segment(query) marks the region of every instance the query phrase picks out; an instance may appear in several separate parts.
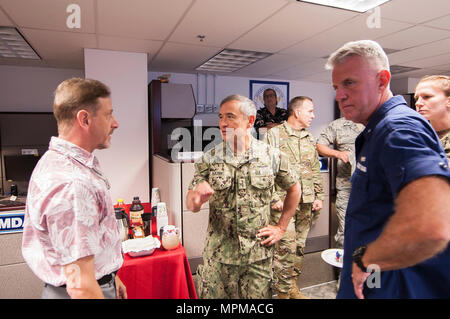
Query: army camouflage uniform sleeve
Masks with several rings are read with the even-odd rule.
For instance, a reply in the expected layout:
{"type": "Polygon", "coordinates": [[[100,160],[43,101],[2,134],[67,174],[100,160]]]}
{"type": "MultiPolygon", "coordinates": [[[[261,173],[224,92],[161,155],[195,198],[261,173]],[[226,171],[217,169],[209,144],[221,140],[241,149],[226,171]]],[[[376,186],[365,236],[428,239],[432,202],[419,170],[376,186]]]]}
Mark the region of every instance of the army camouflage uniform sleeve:
{"type": "MultiPolygon", "coordinates": [[[[278,141],[277,141],[275,132],[277,132],[277,128],[273,128],[273,129],[268,131],[264,136],[263,141],[272,147],[279,149],[278,141]]],[[[281,200],[282,201],[284,201],[285,193],[285,191],[279,186],[275,183],[274,186],[271,204],[272,205],[276,203],[281,200]]]]}
{"type": "Polygon", "coordinates": [[[279,158],[280,156],[279,164],[279,168],[277,174],[275,178],[276,185],[280,187],[281,189],[286,190],[293,186],[298,180],[297,173],[296,175],[295,171],[290,168],[289,159],[287,155],[281,152],[279,152],[279,158]]]}
{"type": "Polygon", "coordinates": [[[196,186],[204,181],[208,181],[209,175],[209,166],[205,161],[204,155],[200,160],[194,164],[194,170],[195,168],[194,176],[188,187],[189,190],[193,190],[196,186]]]}
{"type": "Polygon", "coordinates": [[[441,142],[447,157],[447,158],[450,163],[450,129],[448,130],[447,130],[442,133],[438,133],[441,142]]]}
{"type": "Polygon", "coordinates": [[[333,126],[334,125],[330,124],[322,131],[318,138],[316,143],[319,144],[329,146],[329,145],[333,145],[336,139],[336,131],[333,126]]]}
{"type": "Polygon", "coordinates": [[[317,150],[316,149],[315,155],[315,159],[312,167],[313,175],[314,191],[315,195],[315,199],[322,200],[323,202],[325,195],[324,197],[323,182],[322,177],[320,171],[321,164],[320,163],[317,150]]]}

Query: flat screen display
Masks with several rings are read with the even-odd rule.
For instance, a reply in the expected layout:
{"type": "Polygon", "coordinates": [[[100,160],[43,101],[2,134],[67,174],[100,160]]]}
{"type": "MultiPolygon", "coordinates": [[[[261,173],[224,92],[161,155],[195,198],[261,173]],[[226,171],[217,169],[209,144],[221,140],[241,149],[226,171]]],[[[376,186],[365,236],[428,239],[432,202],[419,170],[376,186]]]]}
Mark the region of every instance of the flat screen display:
{"type": "Polygon", "coordinates": [[[6,180],[11,180],[17,182],[28,182],[31,176],[33,170],[40,158],[40,156],[28,155],[5,155],[4,160],[5,174],[6,180]]]}

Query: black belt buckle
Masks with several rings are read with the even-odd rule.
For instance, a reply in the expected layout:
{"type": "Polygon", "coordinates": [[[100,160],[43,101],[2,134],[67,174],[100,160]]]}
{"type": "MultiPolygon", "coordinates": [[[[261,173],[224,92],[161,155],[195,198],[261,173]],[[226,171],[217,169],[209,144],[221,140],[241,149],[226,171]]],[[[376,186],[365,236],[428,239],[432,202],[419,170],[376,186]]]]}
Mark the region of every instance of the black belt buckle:
{"type": "Polygon", "coordinates": [[[108,274],[104,276],[98,280],[97,281],[100,286],[108,283],[112,280],[112,274],[108,274]]]}

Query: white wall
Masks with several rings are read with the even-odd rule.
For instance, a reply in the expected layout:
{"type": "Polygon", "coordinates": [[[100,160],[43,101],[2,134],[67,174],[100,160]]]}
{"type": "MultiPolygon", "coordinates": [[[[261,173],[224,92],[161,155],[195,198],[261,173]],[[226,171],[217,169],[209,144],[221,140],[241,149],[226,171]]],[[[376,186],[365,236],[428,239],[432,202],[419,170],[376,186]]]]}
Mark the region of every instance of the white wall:
{"type": "Polygon", "coordinates": [[[42,67],[27,67],[0,65],[0,112],[53,112],[53,93],[59,83],[68,78],[73,77],[84,77],[84,70],[72,69],[40,68],[42,67]]]}
{"type": "MultiPolygon", "coordinates": [[[[314,100],[316,118],[314,119],[310,128],[311,133],[317,138],[321,131],[334,119],[334,97],[335,93],[330,84],[322,83],[298,81],[288,81],[281,79],[269,79],[223,76],[219,76],[200,74],[170,73],[169,83],[177,83],[192,84],[197,104],[219,104],[222,99],[231,94],[240,94],[248,97],[250,93],[249,90],[249,80],[285,81],[290,83],[290,98],[301,95],[305,95],[310,97],[314,100]]],[[[149,72],[149,82],[156,78],[168,72],[149,72]]]]}
{"type": "Polygon", "coordinates": [[[105,150],[95,151],[103,171],[110,181],[111,187],[111,196],[114,202],[119,198],[123,198],[126,203],[131,203],[133,196],[139,196],[142,202],[150,202],[148,130],[147,59],[147,54],[143,53],[124,52],[90,49],[85,49],[85,71],[86,77],[96,79],[101,81],[110,87],[114,114],[119,123],[119,128],[112,134],[111,147],[105,150]]]}

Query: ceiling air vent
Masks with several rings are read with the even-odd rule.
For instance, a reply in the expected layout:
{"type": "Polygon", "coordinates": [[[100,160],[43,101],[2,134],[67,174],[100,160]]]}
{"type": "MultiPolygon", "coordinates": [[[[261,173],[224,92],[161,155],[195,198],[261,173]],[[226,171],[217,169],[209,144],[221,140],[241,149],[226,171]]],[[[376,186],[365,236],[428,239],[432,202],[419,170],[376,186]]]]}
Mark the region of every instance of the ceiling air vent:
{"type": "Polygon", "coordinates": [[[29,44],[19,31],[13,27],[0,27],[0,58],[14,58],[29,59],[40,60],[39,56],[29,44]]]}
{"type": "Polygon", "coordinates": [[[416,70],[417,70],[421,69],[416,67],[412,67],[397,65],[391,65],[390,68],[391,74],[396,74],[403,73],[416,70]]]}
{"type": "Polygon", "coordinates": [[[271,53],[260,52],[241,50],[229,49],[225,49],[220,52],[196,68],[196,70],[201,71],[229,72],[232,72],[242,68],[262,59],[272,55],[271,53]]]}

